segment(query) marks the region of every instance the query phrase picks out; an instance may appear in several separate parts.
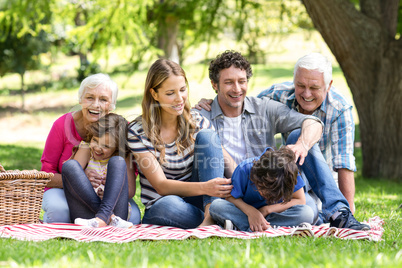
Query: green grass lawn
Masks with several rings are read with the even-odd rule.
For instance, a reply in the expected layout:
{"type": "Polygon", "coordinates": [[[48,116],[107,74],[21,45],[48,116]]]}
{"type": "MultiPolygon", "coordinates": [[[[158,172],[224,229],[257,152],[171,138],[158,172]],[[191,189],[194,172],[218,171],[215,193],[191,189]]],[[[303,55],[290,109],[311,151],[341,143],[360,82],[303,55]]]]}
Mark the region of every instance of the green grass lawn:
{"type": "MultiPolygon", "coordinates": [[[[267,238],[259,238],[252,241],[224,238],[192,239],[181,241],[138,241],[120,244],[112,244],[100,242],[80,242],[64,239],[57,239],[41,242],[27,242],[10,239],[0,239],[0,267],[182,267],[402,267],[402,239],[400,231],[402,220],[401,216],[402,212],[398,207],[402,202],[401,194],[402,184],[384,179],[370,179],[362,177],[360,171],[356,172],[356,217],[362,221],[374,216],[379,216],[385,220],[383,241],[377,242],[343,240],[332,238],[295,238],[289,237],[267,238]]],[[[40,168],[38,163],[42,152],[42,144],[21,146],[13,144],[0,144],[0,158],[7,169],[23,169],[40,168]]],[[[356,152],[358,169],[361,170],[361,150],[357,147],[356,152]]],[[[139,202],[138,190],[135,201],[139,202]]]]}

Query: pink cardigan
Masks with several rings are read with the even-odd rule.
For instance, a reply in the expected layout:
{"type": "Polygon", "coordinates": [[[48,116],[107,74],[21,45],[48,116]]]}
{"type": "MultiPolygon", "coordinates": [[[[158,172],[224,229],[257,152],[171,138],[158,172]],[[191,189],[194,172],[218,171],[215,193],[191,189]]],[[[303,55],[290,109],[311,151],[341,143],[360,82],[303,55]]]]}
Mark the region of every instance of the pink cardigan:
{"type": "Polygon", "coordinates": [[[73,147],[79,144],[82,140],[76,129],[72,113],[67,113],[62,116],[55,121],[51,129],[47,138],[43,153],[41,159],[42,165],[41,170],[46,172],[55,173],[61,173],[63,163],[71,157],[73,147]]]}
{"type": "MultiPolygon", "coordinates": [[[[77,145],[83,140],[80,136],[76,129],[72,113],[67,113],[62,116],[55,121],[51,129],[47,138],[43,153],[41,159],[42,166],[41,171],[52,173],[61,173],[63,163],[69,159],[72,155],[73,147],[77,145]]],[[[134,163],[134,167],[135,177],[139,174],[136,166],[134,163]]],[[[45,188],[45,192],[48,188],[45,188]]]]}

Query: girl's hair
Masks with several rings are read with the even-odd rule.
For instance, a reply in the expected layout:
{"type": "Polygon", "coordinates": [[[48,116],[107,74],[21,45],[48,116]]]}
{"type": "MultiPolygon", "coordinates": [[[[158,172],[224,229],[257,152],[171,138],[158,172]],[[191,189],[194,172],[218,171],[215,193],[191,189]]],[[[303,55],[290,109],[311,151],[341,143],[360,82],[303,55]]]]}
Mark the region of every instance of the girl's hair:
{"type": "Polygon", "coordinates": [[[261,156],[259,160],[253,162],[253,166],[251,170],[250,179],[255,185],[262,197],[267,200],[267,204],[271,204],[283,200],[283,202],[288,202],[291,200],[295,186],[297,182],[298,168],[295,162],[295,155],[293,151],[286,147],[282,147],[276,151],[272,149],[268,150],[261,156]]]}
{"type": "Polygon", "coordinates": [[[118,92],[118,88],[116,83],[106,74],[100,73],[92,75],[91,75],[85,78],[81,83],[78,93],[79,102],[81,103],[82,97],[85,93],[85,91],[89,88],[96,88],[100,86],[101,86],[106,89],[109,89],[112,93],[112,98],[110,106],[111,111],[115,109],[118,92]]]}
{"type": "Polygon", "coordinates": [[[109,139],[113,139],[116,145],[117,145],[115,153],[112,155],[118,155],[124,158],[128,155],[129,151],[126,143],[127,131],[127,120],[123,117],[114,113],[109,113],[102,117],[96,122],[91,123],[87,128],[89,133],[87,137],[86,142],[90,142],[93,137],[101,137],[105,134],[109,134],[109,139]]]}
{"type": "Polygon", "coordinates": [[[303,68],[309,70],[315,70],[319,72],[323,73],[324,82],[327,90],[332,78],[332,65],[330,61],[326,57],[319,53],[310,53],[300,58],[296,63],[294,69],[294,78],[296,74],[296,73],[299,68],[303,68]]]}
{"type": "MultiPolygon", "coordinates": [[[[187,88],[188,90],[188,82],[184,71],[179,64],[167,59],[159,59],[153,63],[149,70],[146,78],[144,94],[142,105],[142,116],[133,121],[138,121],[142,120],[143,127],[145,134],[152,143],[155,149],[160,152],[159,162],[164,164],[165,158],[165,145],[160,134],[160,130],[162,123],[162,109],[158,101],[154,99],[151,93],[152,88],[156,93],[166,79],[167,80],[172,75],[184,77],[187,88]]],[[[194,144],[194,133],[196,129],[196,125],[191,115],[190,111],[191,107],[188,98],[185,103],[183,113],[178,117],[177,124],[177,128],[178,134],[175,141],[179,155],[184,149],[194,144]]]]}

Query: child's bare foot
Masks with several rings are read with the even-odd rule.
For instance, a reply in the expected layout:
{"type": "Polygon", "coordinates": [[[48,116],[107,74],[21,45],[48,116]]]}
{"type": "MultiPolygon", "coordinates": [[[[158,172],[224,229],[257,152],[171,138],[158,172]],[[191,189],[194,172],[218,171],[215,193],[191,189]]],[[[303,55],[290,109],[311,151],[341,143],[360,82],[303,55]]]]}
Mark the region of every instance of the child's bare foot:
{"type": "Polygon", "coordinates": [[[212,225],[216,224],[214,220],[212,218],[209,212],[209,210],[210,204],[208,204],[205,208],[204,216],[204,220],[203,221],[198,227],[200,227],[212,225]]]}
{"type": "Polygon", "coordinates": [[[204,218],[203,222],[197,227],[200,227],[212,225],[215,225],[216,224],[214,220],[212,219],[213,218],[209,216],[209,217],[204,218]]]}

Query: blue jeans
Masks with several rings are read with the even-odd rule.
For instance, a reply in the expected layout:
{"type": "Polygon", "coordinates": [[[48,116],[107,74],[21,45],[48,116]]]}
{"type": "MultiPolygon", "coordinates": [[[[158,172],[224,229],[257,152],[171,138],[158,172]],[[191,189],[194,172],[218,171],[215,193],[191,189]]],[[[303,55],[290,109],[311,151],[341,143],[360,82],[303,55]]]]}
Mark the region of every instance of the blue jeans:
{"type": "MultiPolygon", "coordinates": [[[[142,222],[145,224],[151,224],[177,227],[185,229],[195,228],[203,222],[204,218],[204,209],[206,205],[212,203],[217,197],[206,196],[208,195],[183,198],[175,195],[168,195],[162,197],[153,204],[150,208],[146,210],[142,222]]],[[[207,129],[203,129],[197,134],[195,143],[192,176],[190,181],[195,182],[204,182],[219,177],[223,178],[224,172],[224,164],[221,144],[218,136],[213,130],[207,129]]]]}
{"type": "MultiPolygon", "coordinates": [[[[238,208],[232,203],[226,200],[222,199],[218,199],[213,201],[211,205],[209,210],[212,217],[220,226],[224,225],[225,220],[231,220],[232,222],[239,230],[251,232],[247,215],[238,208]]],[[[271,213],[266,216],[266,220],[270,223],[271,226],[296,226],[303,222],[313,223],[314,214],[312,210],[309,206],[305,205],[295,205],[280,213],[271,213]]]]}
{"type": "Polygon", "coordinates": [[[59,188],[52,188],[44,192],[42,204],[42,209],[44,210],[43,221],[46,223],[71,223],[70,218],[69,209],[65,195],[63,189],[59,188]]]}
{"type": "MultiPolygon", "coordinates": [[[[112,213],[126,220],[128,215],[128,204],[129,200],[128,195],[127,167],[124,159],[119,156],[114,156],[108,161],[107,174],[103,199],[100,198],[95,192],[83,169],[76,160],[69,160],[63,164],[62,171],[63,186],[68,205],[70,209],[70,216],[71,220],[78,218],[88,219],[97,217],[108,223],[112,213]]],[[[139,208],[136,206],[131,208],[134,211],[139,208]]]]}
{"type": "MultiPolygon", "coordinates": [[[[306,184],[309,184],[314,192],[322,202],[322,216],[327,222],[331,216],[341,208],[345,207],[349,208],[349,204],[337,186],[333,178],[332,173],[319,148],[318,144],[315,144],[309,151],[302,166],[298,165],[302,176],[306,184]]],[[[290,134],[287,140],[287,144],[295,144],[300,136],[300,129],[296,129],[290,134]]],[[[311,202],[307,202],[307,204],[312,206],[311,202]]],[[[316,211],[316,208],[312,209],[316,211]]]]}

